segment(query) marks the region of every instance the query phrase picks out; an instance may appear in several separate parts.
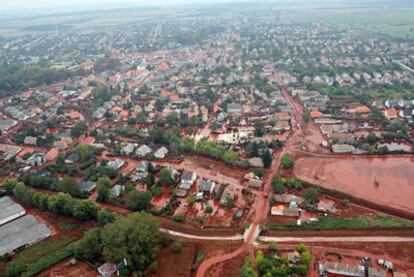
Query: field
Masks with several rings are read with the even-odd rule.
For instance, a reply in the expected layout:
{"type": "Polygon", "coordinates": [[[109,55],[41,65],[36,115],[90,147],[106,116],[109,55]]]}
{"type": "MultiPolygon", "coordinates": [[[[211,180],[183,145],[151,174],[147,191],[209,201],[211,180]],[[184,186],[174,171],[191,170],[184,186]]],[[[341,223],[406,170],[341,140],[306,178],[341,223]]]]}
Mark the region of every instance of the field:
{"type": "Polygon", "coordinates": [[[320,21],[347,29],[351,28],[350,33],[356,35],[362,35],[367,34],[376,35],[386,35],[401,38],[414,37],[414,8],[400,8],[356,7],[331,7],[325,8],[293,9],[285,11],[283,19],[287,20],[311,22],[320,21]]]}
{"type": "MultiPolygon", "coordinates": [[[[240,247],[241,242],[220,242],[196,241],[186,240],[183,244],[182,250],[178,253],[173,253],[171,245],[162,248],[156,259],[158,265],[158,269],[156,273],[149,276],[164,276],[168,277],[177,276],[195,276],[196,262],[200,263],[202,259],[207,259],[211,257],[232,251],[240,247]]],[[[222,276],[228,276],[227,274],[222,276]]]]}

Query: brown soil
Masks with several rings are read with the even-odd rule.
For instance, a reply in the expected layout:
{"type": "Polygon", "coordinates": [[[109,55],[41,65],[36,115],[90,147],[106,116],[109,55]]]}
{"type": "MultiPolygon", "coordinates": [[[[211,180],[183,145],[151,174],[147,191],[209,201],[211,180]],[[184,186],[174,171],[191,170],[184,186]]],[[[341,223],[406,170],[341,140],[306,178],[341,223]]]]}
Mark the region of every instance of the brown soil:
{"type": "Polygon", "coordinates": [[[38,277],[52,277],[50,276],[57,277],[61,276],[68,277],[94,277],[98,275],[97,271],[86,263],[85,262],[77,261],[76,265],[70,265],[69,262],[71,258],[69,258],[64,260],[45,271],[39,274],[38,277]]]}
{"type": "Polygon", "coordinates": [[[221,276],[232,277],[236,277],[240,276],[240,270],[243,265],[245,256],[244,255],[240,255],[230,260],[229,260],[215,265],[208,270],[206,274],[206,277],[216,277],[221,276]]]}
{"type": "MultiPolygon", "coordinates": [[[[177,254],[172,252],[171,244],[161,249],[161,250],[157,257],[158,268],[157,273],[149,276],[171,277],[182,276],[195,276],[196,271],[192,271],[192,267],[196,260],[197,253],[203,253],[204,257],[204,260],[208,258],[230,252],[240,247],[241,242],[204,242],[188,240],[185,240],[183,247],[180,253],[177,254]]],[[[221,275],[225,277],[229,275],[221,275]]]]}
{"type": "Polygon", "coordinates": [[[157,216],[156,218],[158,219],[162,228],[174,231],[195,235],[204,236],[231,236],[235,235],[242,234],[244,230],[242,227],[218,228],[214,228],[204,227],[203,229],[199,226],[193,224],[176,222],[170,219],[163,217],[157,216]]]}
{"type": "Polygon", "coordinates": [[[386,206],[414,214],[414,186],[411,180],[414,178],[414,174],[413,167],[414,163],[412,158],[391,158],[303,158],[296,161],[294,173],[297,177],[311,183],[319,185],[326,188],[339,190],[363,199],[370,201],[379,205],[386,206]]]}

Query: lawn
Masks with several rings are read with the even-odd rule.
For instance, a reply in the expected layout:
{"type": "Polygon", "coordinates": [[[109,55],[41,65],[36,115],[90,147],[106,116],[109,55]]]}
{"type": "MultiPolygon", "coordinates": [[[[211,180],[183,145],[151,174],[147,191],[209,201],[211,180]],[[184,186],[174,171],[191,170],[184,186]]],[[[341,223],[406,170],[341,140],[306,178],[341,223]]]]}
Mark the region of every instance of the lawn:
{"type": "Polygon", "coordinates": [[[36,275],[36,274],[66,258],[72,254],[67,250],[68,245],[74,241],[75,239],[67,236],[58,237],[49,239],[38,243],[26,249],[15,255],[12,261],[7,264],[7,268],[19,268],[18,272],[22,272],[21,276],[27,277],[36,275]]]}
{"type": "Polygon", "coordinates": [[[269,224],[269,228],[274,230],[287,229],[359,229],[382,228],[414,228],[414,222],[412,221],[403,220],[383,215],[378,215],[376,216],[360,216],[352,218],[342,218],[322,217],[318,223],[299,226],[284,226],[273,224],[269,224]]]}

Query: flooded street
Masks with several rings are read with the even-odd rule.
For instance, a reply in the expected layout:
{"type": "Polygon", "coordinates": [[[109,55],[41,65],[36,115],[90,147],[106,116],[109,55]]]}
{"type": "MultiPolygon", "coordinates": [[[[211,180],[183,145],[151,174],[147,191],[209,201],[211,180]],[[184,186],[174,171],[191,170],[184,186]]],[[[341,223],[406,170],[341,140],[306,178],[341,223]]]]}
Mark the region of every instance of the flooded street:
{"type": "Polygon", "coordinates": [[[326,188],[335,189],[378,204],[414,213],[414,159],[406,157],[397,158],[393,157],[388,157],[380,158],[376,157],[374,158],[301,158],[295,163],[294,173],[297,177],[311,183],[318,184],[326,188]]]}

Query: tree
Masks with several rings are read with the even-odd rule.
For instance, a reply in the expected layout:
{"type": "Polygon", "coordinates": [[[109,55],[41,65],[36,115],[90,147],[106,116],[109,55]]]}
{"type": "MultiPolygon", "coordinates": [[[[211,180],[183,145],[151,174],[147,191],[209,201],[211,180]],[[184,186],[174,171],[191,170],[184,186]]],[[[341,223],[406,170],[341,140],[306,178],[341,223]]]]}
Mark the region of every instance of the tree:
{"type": "Polygon", "coordinates": [[[253,262],[250,257],[246,257],[244,261],[244,263],[241,269],[240,270],[240,277],[258,277],[258,273],[254,270],[253,266],[253,262]]]}
{"type": "Polygon", "coordinates": [[[265,133],[265,129],[262,121],[258,120],[256,120],[254,124],[255,129],[254,131],[254,135],[257,137],[263,137],[265,133]]]}
{"type": "Polygon", "coordinates": [[[18,183],[16,180],[10,179],[6,179],[3,184],[5,191],[6,194],[8,195],[12,195],[13,193],[13,191],[18,183]]]}
{"type": "Polygon", "coordinates": [[[274,192],[279,193],[284,193],[285,191],[285,186],[283,184],[281,179],[279,175],[274,175],[272,179],[271,185],[274,192]]]}
{"type": "Polygon", "coordinates": [[[226,208],[229,209],[233,208],[235,204],[234,205],[234,201],[233,197],[229,196],[226,196],[225,205],[226,208]]]}
{"type": "Polygon", "coordinates": [[[78,137],[86,131],[87,131],[88,127],[87,126],[84,122],[80,122],[77,124],[71,129],[70,134],[73,137],[78,137]]]}
{"type": "Polygon", "coordinates": [[[102,251],[102,246],[100,242],[100,229],[96,228],[92,229],[91,229],[86,232],[82,239],[77,242],[74,247],[74,254],[77,259],[84,260],[95,260],[99,258],[102,251]]]}
{"type": "Polygon", "coordinates": [[[289,169],[293,167],[294,163],[294,161],[291,155],[287,153],[286,153],[282,155],[281,160],[281,164],[282,168],[289,169]]]}
{"type": "Polygon", "coordinates": [[[101,208],[98,213],[97,216],[97,217],[99,224],[103,225],[114,222],[116,218],[116,214],[112,213],[113,212],[108,212],[105,208],[101,208]]]}
{"type": "Polygon", "coordinates": [[[65,176],[59,181],[58,186],[58,191],[70,194],[70,195],[76,197],[81,195],[80,191],[78,187],[78,184],[75,178],[69,176],[65,176]]]}
{"type": "Polygon", "coordinates": [[[88,199],[86,199],[82,200],[76,201],[73,207],[73,216],[80,219],[85,221],[90,220],[94,220],[97,218],[98,212],[100,208],[97,204],[88,199]]]}
{"type": "Polygon", "coordinates": [[[97,184],[96,191],[97,189],[97,201],[99,202],[103,202],[105,203],[109,201],[110,195],[110,188],[112,184],[110,179],[109,178],[105,176],[98,179],[97,184]]]}
{"type": "Polygon", "coordinates": [[[175,253],[180,253],[182,249],[183,244],[181,240],[177,240],[179,241],[174,242],[172,246],[172,251],[175,253]]]}
{"type": "Polygon", "coordinates": [[[60,192],[56,195],[50,196],[48,199],[48,210],[49,210],[54,213],[69,215],[72,214],[73,208],[73,201],[72,197],[68,194],[60,192]]]}
{"type": "Polygon", "coordinates": [[[369,135],[368,133],[367,140],[370,145],[374,145],[376,143],[377,139],[376,135],[374,133],[370,133],[369,135]]]}
{"type": "Polygon", "coordinates": [[[319,191],[317,189],[313,188],[308,188],[304,190],[302,194],[303,197],[308,204],[313,204],[318,200],[319,196],[319,191]]]}
{"type": "Polygon", "coordinates": [[[154,259],[160,248],[160,239],[159,222],[144,212],[130,214],[126,217],[119,217],[112,223],[105,225],[101,233],[101,242],[103,246],[103,251],[102,251],[105,261],[112,263],[117,263],[121,261],[125,258],[127,260],[128,266],[132,271],[137,271],[145,269],[154,259]]]}
{"type": "Polygon", "coordinates": [[[150,191],[144,192],[133,191],[128,194],[128,197],[126,203],[127,207],[135,211],[146,211],[150,208],[151,204],[152,195],[150,191]]]}
{"type": "Polygon", "coordinates": [[[160,171],[159,176],[158,184],[159,183],[161,185],[167,185],[171,186],[175,184],[175,182],[171,175],[171,170],[168,168],[164,168],[160,171]]]}
{"type": "Polygon", "coordinates": [[[268,149],[264,151],[261,157],[263,161],[264,166],[265,168],[269,168],[271,166],[272,160],[272,155],[271,153],[268,149]]]}

